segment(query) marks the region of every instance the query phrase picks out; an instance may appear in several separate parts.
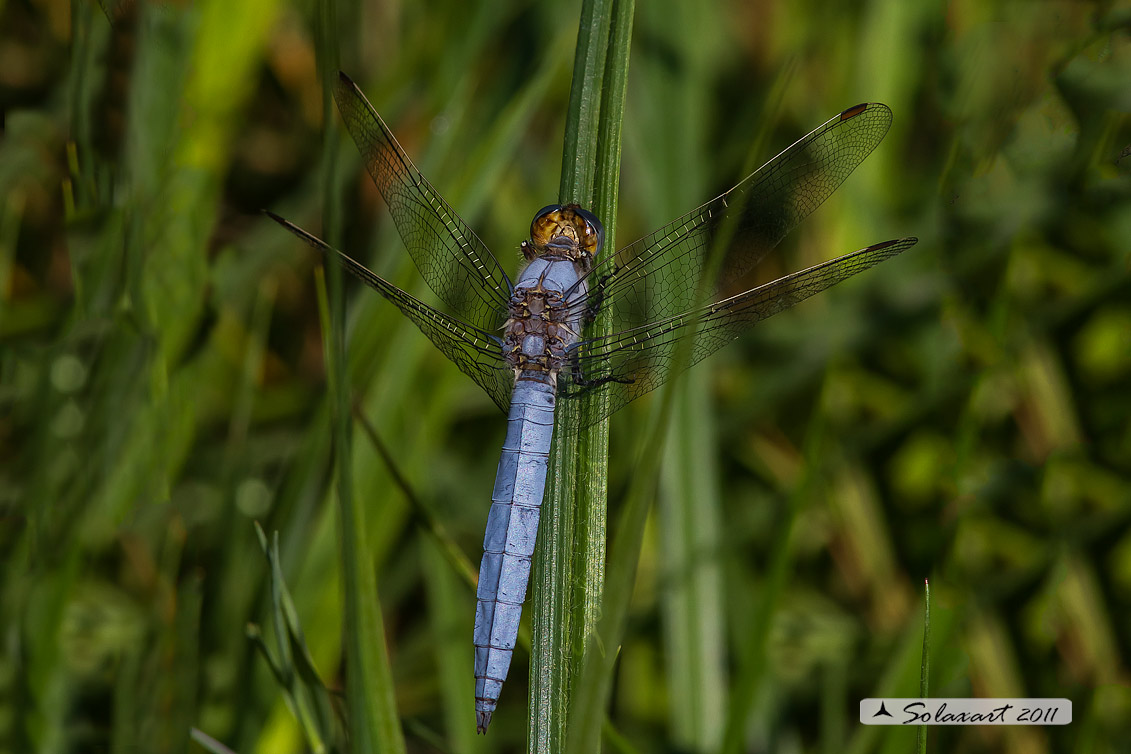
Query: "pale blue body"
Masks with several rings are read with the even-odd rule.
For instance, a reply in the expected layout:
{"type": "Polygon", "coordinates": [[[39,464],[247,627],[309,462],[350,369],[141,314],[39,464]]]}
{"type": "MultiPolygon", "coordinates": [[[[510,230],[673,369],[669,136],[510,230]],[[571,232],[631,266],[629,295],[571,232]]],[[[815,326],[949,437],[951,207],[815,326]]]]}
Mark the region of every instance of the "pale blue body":
{"type": "MultiPolygon", "coordinates": [[[[511,661],[530,574],[544,492],[556,401],[556,372],[520,371],[517,376],[509,413],[506,437],[501,453],[486,531],[477,592],[477,605],[474,630],[476,693],[476,710],[480,729],[485,729],[496,704],[511,661]]],[[[520,300],[525,291],[538,286],[565,294],[580,278],[574,264],[568,260],[537,258],[521,272],[511,299],[520,300]]],[[[545,350],[545,338],[530,334],[522,342],[523,354],[535,359],[545,350]]],[[[584,283],[571,294],[570,302],[585,297],[584,283]]],[[[568,324],[575,333],[580,331],[580,314],[568,324]]]]}

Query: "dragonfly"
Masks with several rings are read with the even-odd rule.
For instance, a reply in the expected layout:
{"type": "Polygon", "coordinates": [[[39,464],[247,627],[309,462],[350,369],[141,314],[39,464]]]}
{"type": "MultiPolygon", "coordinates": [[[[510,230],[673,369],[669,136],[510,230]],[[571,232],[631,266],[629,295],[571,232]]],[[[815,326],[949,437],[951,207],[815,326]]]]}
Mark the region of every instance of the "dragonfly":
{"type": "Polygon", "coordinates": [[[726,192],[614,253],[605,253],[603,223],[590,211],[575,204],[549,205],[538,211],[520,248],[526,263],[513,282],[497,259],[420,172],[357,85],[343,72],[332,91],[339,111],[417,269],[444,307],[433,307],[383,279],[352,258],[276,214],[266,213],[282,226],[338,263],[397,307],[450,360],[481,387],[508,417],[486,528],[477,587],[473,641],[477,730],[485,734],[511,663],[531,570],[553,434],[574,432],[609,415],[735,339],[761,321],[912,247],[918,240],[912,237],[884,241],[735,294],[730,292],[793,227],[815,210],[881,142],[893,118],[888,106],[871,102],[848,108],[804,136],[726,192]],[[560,412],[579,419],[556,425],[557,403],[595,395],[584,411],[560,412]],[[612,321],[611,334],[586,335],[586,327],[603,311],[612,321]]]}

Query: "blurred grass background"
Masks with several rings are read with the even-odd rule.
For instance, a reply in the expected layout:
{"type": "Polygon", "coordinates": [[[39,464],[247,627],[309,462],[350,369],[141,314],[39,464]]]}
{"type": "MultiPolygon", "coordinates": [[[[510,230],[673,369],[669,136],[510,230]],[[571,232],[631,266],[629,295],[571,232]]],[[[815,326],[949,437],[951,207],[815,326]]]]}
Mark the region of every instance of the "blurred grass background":
{"type": "MultiPolygon", "coordinates": [[[[922,578],[932,578],[932,694],[1072,698],[1075,722],[1066,728],[933,728],[928,751],[1117,752],[1131,748],[1131,94],[1131,5],[1125,2],[683,2],[657,0],[637,7],[629,82],[618,237],[624,243],[713,196],[834,113],[866,99],[890,104],[896,123],[876,154],[763,265],[767,279],[890,237],[920,236],[912,252],[761,326],[685,376],[676,405],[659,499],[650,518],[613,690],[606,748],[627,751],[905,752],[914,732],[856,724],[859,697],[918,693],[922,578]]],[[[202,752],[187,736],[193,726],[238,752],[303,752],[306,741],[245,625],[273,626],[269,568],[252,523],[279,534],[278,566],[290,589],[313,661],[341,710],[342,606],[331,477],[331,425],[311,252],[257,213],[267,206],[317,231],[321,215],[322,101],[314,50],[316,7],[299,2],[117,4],[11,0],[0,4],[0,752],[202,752]]],[[[518,652],[489,737],[474,737],[470,642],[474,592],[425,524],[424,507],[476,563],[504,424],[495,407],[384,300],[350,282],[346,348],[353,398],[422,504],[411,506],[363,428],[352,439],[353,494],[365,503],[397,704],[410,752],[520,751],[526,746],[526,652],[518,652]]],[[[579,4],[338,1],[340,57],[429,179],[512,270],[532,213],[555,198],[579,4]]],[[[338,140],[343,247],[413,293],[430,300],[348,138],[338,140]]],[[[630,480],[650,398],[614,418],[609,482],[612,513],[630,480]]]]}

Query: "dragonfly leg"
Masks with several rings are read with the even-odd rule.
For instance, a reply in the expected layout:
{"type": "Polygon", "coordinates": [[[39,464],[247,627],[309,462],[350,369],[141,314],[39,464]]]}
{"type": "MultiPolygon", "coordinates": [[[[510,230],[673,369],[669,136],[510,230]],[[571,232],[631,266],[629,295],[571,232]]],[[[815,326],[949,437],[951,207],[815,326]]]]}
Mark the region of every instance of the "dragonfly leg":
{"type": "Polygon", "coordinates": [[[600,278],[595,285],[587,298],[586,306],[585,320],[586,324],[591,323],[600,311],[605,299],[604,286],[616,273],[615,269],[613,272],[608,273],[600,278]]]}
{"type": "Polygon", "coordinates": [[[570,381],[577,389],[561,386],[559,394],[565,397],[576,397],[581,396],[605,384],[611,383],[624,384],[632,384],[637,380],[633,377],[621,377],[613,375],[590,378],[586,377],[581,369],[577,355],[575,353],[570,359],[570,381]]]}

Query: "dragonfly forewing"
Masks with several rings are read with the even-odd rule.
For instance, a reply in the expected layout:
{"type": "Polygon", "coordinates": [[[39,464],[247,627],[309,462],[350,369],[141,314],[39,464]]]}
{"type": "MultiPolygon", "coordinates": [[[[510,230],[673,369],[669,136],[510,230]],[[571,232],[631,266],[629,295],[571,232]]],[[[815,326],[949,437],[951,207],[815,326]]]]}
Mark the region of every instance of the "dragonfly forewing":
{"type": "Polygon", "coordinates": [[[627,330],[688,311],[747,274],[793,228],[823,203],[884,138],[892,120],[891,110],[881,103],[865,103],[845,110],[791,145],[727,192],[598,262],[587,278],[591,303],[612,309],[614,331],[627,330]],[[712,280],[703,280],[704,273],[713,271],[712,280]]]}
{"type": "Polygon", "coordinates": [[[495,257],[413,164],[384,122],[353,81],[342,72],[334,90],[334,96],[343,119],[361,154],[366,168],[389,208],[397,229],[421,275],[432,290],[459,318],[482,330],[493,331],[502,326],[512,283],[495,257]]]}

